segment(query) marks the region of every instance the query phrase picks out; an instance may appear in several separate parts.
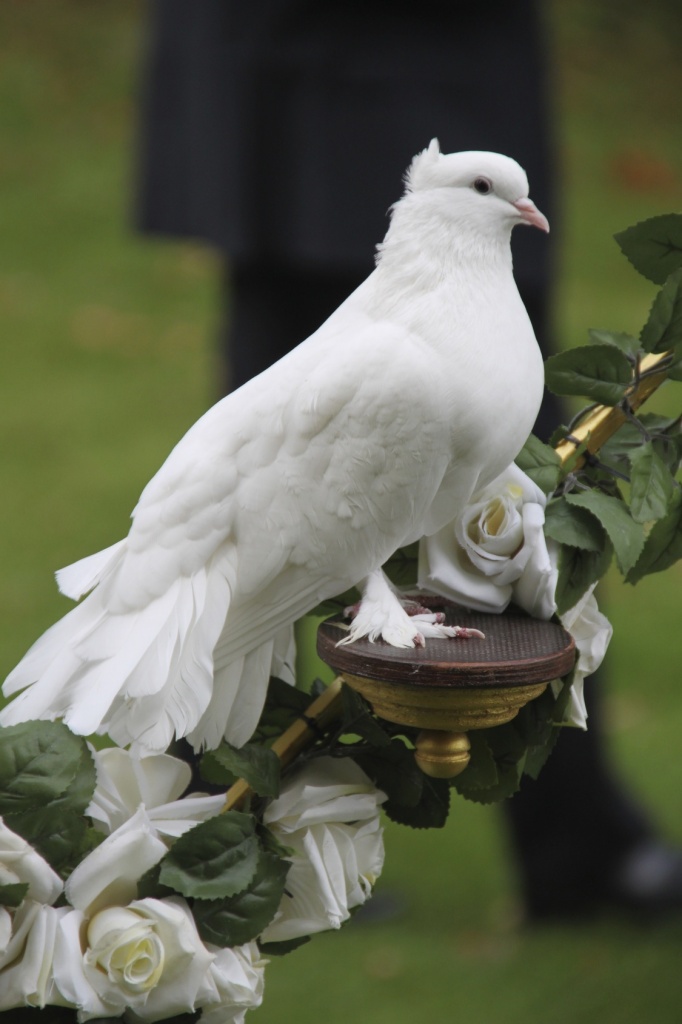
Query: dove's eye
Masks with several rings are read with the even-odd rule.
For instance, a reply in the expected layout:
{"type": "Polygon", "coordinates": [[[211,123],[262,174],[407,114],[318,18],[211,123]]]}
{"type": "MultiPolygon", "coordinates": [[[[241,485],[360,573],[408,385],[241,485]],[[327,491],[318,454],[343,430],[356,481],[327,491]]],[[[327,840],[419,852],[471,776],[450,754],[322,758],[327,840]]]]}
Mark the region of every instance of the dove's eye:
{"type": "Polygon", "coordinates": [[[473,188],[480,194],[484,195],[489,194],[492,190],[492,182],[485,177],[477,177],[473,183],[473,188]]]}

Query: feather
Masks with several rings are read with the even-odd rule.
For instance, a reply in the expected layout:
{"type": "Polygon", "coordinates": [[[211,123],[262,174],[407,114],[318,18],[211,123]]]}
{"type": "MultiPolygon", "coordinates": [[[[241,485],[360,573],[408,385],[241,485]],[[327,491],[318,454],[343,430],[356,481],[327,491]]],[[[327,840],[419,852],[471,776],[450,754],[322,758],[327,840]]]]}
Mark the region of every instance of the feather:
{"type": "MultiPolygon", "coordinates": [[[[435,532],[454,517],[473,492],[500,473],[516,456],[532,427],[542,395],[543,363],[511,273],[510,233],[515,224],[547,225],[529,198],[525,172],[511,159],[492,153],[441,154],[436,140],[409,167],[405,195],[395,204],[374,272],[313,335],[265,372],[214,406],[189,430],[141,494],[127,538],[58,572],[61,591],[83,601],[38,641],[4,683],[7,696],[23,691],[0,715],[2,725],[31,718],[63,718],[76,732],[107,732],[118,744],[163,751],[175,736],[187,736],[196,747],[246,742],[257,724],[271,671],[293,681],[292,623],[322,600],[360,583],[365,594],[348,639],[364,635],[407,646],[425,641],[380,570],[396,548],[435,532]]],[[[430,622],[426,635],[438,635],[439,626],[430,622]]]]}

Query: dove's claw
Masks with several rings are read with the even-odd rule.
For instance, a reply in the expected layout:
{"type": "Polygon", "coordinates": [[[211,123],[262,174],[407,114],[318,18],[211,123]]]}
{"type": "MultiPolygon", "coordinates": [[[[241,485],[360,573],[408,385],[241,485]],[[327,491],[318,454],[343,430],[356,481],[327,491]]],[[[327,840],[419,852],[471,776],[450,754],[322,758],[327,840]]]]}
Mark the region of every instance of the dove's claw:
{"type": "Polygon", "coordinates": [[[363,597],[361,601],[344,609],[344,615],[352,620],[347,635],[339,642],[342,646],[366,637],[371,643],[381,638],[390,645],[402,648],[425,647],[428,638],[484,638],[479,630],[463,627],[446,625],[444,612],[430,611],[427,604],[422,604],[419,597],[406,596],[395,591],[380,569],[368,577],[363,588],[363,597]]]}

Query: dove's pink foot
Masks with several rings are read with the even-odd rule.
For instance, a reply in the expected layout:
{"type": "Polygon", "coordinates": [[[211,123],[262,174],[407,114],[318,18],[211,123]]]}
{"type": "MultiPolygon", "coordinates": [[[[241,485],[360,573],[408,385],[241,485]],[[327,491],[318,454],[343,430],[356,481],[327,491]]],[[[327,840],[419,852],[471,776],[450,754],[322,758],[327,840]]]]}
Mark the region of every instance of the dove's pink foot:
{"type": "Polygon", "coordinates": [[[443,613],[430,611],[413,598],[404,598],[395,591],[382,571],[378,570],[367,577],[364,583],[362,601],[346,609],[346,615],[352,618],[348,634],[339,644],[347,644],[366,636],[372,642],[380,638],[393,646],[406,648],[425,646],[427,638],[483,638],[484,634],[477,630],[462,627],[445,625],[443,613]]]}

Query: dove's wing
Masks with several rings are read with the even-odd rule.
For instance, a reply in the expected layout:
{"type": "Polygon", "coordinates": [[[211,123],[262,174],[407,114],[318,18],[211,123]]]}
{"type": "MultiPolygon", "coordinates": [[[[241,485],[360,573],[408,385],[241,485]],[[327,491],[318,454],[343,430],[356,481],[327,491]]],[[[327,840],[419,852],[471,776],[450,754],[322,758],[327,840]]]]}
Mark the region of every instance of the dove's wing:
{"type": "Polygon", "coordinates": [[[78,732],[109,731],[119,743],[140,740],[157,749],[195,729],[211,702],[211,742],[220,740],[238,693],[241,726],[231,733],[234,742],[243,742],[255,724],[276,643],[282,643],[282,629],[325,597],[346,589],[380,564],[410,535],[416,532],[449,462],[446,418],[432,415],[439,397],[419,339],[391,323],[357,316],[357,328],[349,340],[346,313],[280,362],[211,409],[183,438],[139,498],[128,539],[64,577],[72,591],[98,582],[93,594],[40,640],[6,682],[9,693],[34,682],[7,710],[5,721],[59,714],[78,732]]]}

